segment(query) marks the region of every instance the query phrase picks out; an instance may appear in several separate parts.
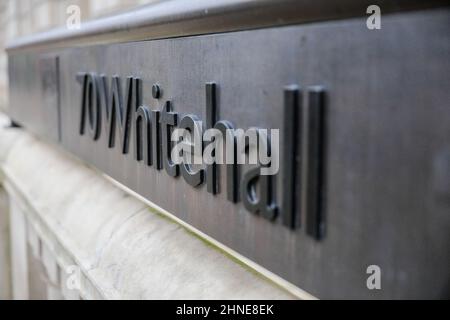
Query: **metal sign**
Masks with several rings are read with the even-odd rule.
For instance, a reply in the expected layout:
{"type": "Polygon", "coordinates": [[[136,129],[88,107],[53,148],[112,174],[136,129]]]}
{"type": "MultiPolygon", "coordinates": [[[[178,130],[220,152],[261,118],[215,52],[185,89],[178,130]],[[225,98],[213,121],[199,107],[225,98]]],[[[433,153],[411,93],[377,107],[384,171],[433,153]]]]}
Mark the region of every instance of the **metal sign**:
{"type": "MultiPolygon", "coordinates": [[[[447,77],[422,61],[438,65],[448,63],[448,44],[438,39],[446,39],[448,12],[431,9],[427,12],[392,15],[383,19],[383,34],[369,31],[360,19],[190,37],[76,47],[12,51],[9,58],[12,109],[11,117],[32,131],[60,145],[77,156],[186,222],[305,290],[322,298],[343,297],[373,298],[438,296],[438,288],[445,289],[449,263],[448,202],[433,194],[434,176],[449,175],[433,165],[449,146],[450,122],[441,101],[448,101],[447,77]],[[174,162],[172,133],[177,129],[201,133],[201,141],[183,145],[204,152],[215,139],[205,139],[204,132],[214,129],[232,137],[232,149],[248,154],[249,144],[234,145],[237,132],[252,129],[279,130],[279,168],[275,174],[263,175],[260,171],[273,163],[251,165],[235,163],[180,164],[174,162]],[[366,286],[367,268],[372,265],[380,266],[382,290],[371,290],[366,286]],[[418,90],[425,92],[421,99],[416,99],[418,90]],[[404,28],[405,19],[409,20],[407,35],[404,28]],[[419,61],[414,52],[421,53],[419,61]]],[[[273,150],[274,141],[258,134],[257,145],[266,144],[273,150]]]]}

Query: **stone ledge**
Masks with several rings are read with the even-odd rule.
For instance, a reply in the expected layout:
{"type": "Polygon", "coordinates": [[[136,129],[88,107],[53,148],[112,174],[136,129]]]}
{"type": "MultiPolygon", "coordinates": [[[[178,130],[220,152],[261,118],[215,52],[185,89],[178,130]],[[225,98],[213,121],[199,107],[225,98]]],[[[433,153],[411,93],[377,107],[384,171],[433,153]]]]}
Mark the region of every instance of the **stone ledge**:
{"type": "Polygon", "coordinates": [[[16,202],[26,217],[30,235],[35,233],[35,237],[29,236],[28,241],[35,255],[39,255],[53,284],[59,285],[65,298],[104,299],[275,299],[314,298],[301,290],[287,290],[238,260],[230,256],[175,221],[167,218],[165,214],[123,191],[100,174],[59,150],[38,140],[22,130],[7,128],[3,124],[0,133],[0,170],[3,174],[5,187],[10,196],[10,201],[16,202]],[[66,269],[72,266],[80,267],[80,291],[76,292],[64,289],[67,276],[66,269]]]}

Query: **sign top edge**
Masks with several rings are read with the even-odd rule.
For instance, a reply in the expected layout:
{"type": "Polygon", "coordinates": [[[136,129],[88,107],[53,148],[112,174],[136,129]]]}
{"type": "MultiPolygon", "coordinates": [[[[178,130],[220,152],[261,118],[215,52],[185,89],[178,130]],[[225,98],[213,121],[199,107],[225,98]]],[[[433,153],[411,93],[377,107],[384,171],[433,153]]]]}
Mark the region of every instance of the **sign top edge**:
{"type": "MultiPolygon", "coordinates": [[[[345,0],[341,1],[325,0],[312,1],[306,0],[201,0],[195,1],[183,0],[158,2],[139,7],[130,11],[111,16],[83,22],[79,29],[70,29],[62,27],[16,39],[7,44],[6,50],[10,51],[40,47],[69,47],[74,46],[149,40],[255,29],[259,28],[340,19],[366,15],[366,8],[371,4],[372,0],[345,0]]],[[[413,0],[402,0],[394,1],[383,0],[376,2],[385,13],[428,8],[446,4],[446,1],[438,0],[425,1],[413,0]]]]}

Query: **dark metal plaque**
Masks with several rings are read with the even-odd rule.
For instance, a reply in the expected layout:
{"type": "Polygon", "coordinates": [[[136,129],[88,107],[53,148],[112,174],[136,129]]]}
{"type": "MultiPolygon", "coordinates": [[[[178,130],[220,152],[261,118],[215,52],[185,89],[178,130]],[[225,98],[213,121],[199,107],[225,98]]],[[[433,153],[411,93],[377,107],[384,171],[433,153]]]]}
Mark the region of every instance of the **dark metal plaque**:
{"type": "MultiPolygon", "coordinates": [[[[60,128],[61,145],[74,154],[193,226],[298,286],[321,298],[433,298],[449,296],[450,264],[450,209],[448,184],[441,182],[450,180],[447,163],[450,145],[449,87],[449,70],[448,9],[423,12],[395,14],[383,18],[382,32],[367,30],[364,18],[230,33],[53,50],[59,61],[59,98],[53,90],[44,89],[44,100],[35,97],[47,72],[36,67],[47,51],[18,51],[10,54],[12,118],[45,137],[57,137],[60,128]],[[253,207],[242,198],[242,191],[234,200],[233,189],[228,190],[233,173],[220,165],[218,187],[208,181],[214,174],[188,181],[179,173],[159,167],[155,151],[144,149],[138,152],[142,160],[136,161],[136,147],[132,137],[125,155],[117,128],[115,148],[108,148],[110,138],[101,124],[99,133],[95,131],[96,110],[89,102],[101,97],[85,95],[103,74],[109,86],[120,86],[123,98],[129,88],[149,111],[141,111],[141,128],[145,117],[160,118],[167,123],[191,114],[206,122],[226,119],[236,128],[278,128],[282,139],[280,173],[265,185],[272,190],[267,201],[277,206],[278,212],[251,213],[253,207]],[[381,268],[382,290],[369,290],[366,285],[368,265],[377,265],[381,268]],[[43,110],[60,99],[60,116],[43,110]],[[48,101],[35,106],[32,101],[48,101]]],[[[240,187],[252,179],[242,171],[238,183],[240,187]]]]}

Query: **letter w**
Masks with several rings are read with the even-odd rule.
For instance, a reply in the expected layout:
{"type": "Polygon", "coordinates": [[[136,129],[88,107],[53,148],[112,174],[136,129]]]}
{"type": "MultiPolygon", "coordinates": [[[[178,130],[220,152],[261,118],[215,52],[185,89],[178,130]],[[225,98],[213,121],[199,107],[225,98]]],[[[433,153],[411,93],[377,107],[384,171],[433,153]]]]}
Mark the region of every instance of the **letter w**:
{"type": "Polygon", "coordinates": [[[113,76],[111,80],[111,88],[108,92],[106,77],[102,75],[99,79],[101,83],[99,87],[103,88],[105,104],[106,105],[105,116],[106,129],[108,137],[108,147],[111,148],[115,147],[117,126],[119,129],[119,141],[123,154],[127,154],[129,150],[131,127],[134,121],[135,112],[141,103],[141,81],[139,78],[127,77],[126,84],[125,101],[123,98],[120,78],[117,76],[113,76]]]}

